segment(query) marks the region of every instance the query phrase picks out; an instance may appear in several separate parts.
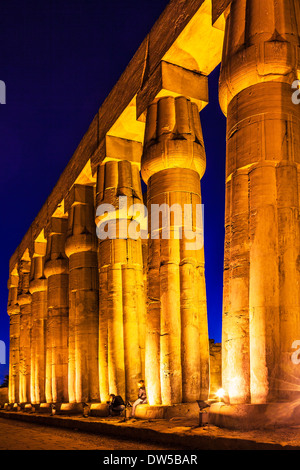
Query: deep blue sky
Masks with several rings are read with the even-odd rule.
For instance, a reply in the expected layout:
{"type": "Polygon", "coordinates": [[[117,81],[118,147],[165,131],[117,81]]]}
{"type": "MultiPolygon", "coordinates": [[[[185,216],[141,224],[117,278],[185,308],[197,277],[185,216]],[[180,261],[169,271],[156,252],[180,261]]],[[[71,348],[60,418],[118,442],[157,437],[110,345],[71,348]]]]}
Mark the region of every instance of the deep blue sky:
{"type": "MultiPolygon", "coordinates": [[[[100,0],[2,0],[0,4],[0,54],[1,58],[0,79],[5,81],[7,89],[7,105],[0,105],[0,194],[2,219],[0,237],[0,340],[6,341],[8,358],[9,319],[6,312],[8,268],[9,259],[60,176],[97,111],[143,40],[168,2],[163,0],[104,1],[100,0]]],[[[217,93],[218,69],[210,76],[210,103],[201,114],[207,154],[207,170],[203,180],[203,200],[205,207],[205,244],[209,327],[210,337],[221,341],[222,280],[224,224],[225,120],[219,108],[217,93]]],[[[8,370],[8,366],[0,365],[0,384],[8,370]]]]}

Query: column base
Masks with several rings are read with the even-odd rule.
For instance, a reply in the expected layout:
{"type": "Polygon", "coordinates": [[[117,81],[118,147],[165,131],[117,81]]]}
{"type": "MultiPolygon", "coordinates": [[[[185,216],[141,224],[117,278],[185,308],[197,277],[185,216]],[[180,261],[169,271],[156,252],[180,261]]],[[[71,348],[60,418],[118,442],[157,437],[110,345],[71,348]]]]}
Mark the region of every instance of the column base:
{"type": "Polygon", "coordinates": [[[28,412],[38,412],[38,409],[39,405],[30,404],[26,404],[23,410],[23,411],[28,412]]]}
{"type": "Polygon", "coordinates": [[[108,404],[104,403],[92,403],[90,407],[89,414],[89,416],[98,417],[105,417],[109,416],[109,413],[108,404]]]}
{"type": "MultiPolygon", "coordinates": [[[[14,403],[12,407],[12,411],[19,412],[17,411],[22,411],[22,406],[20,404],[16,403],[14,403]]],[[[25,404],[24,405],[25,407],[25,404]]]]}
{"type": "Polygon", "coordinates": [[[39,413],[46,413],[51,414],[52,408],[52,404],[48,403],[41,403],[36,411],[39,413]]]}
{"type": "Polygon", "coordinates": [[[39,413],[48,413],[53,415],[56,414],[67,414],[65,415],[76,414],[80,415],[84,413],[83,412],[84,407],[82,403],[43,403],[39,405],[34,405],[32,406],[37,407],[36,412],[39,413]]]}
{"type": "Polygon", "coordinates": [[[216,403],[212,405],[209,410],[209,424],[230,429],[244,430],[261,429],[265,429],[277,427],[283,427],[300,425],[300,400],[296,400],[292,402],[260,404],[247,404],[229,405],[222,403],[216,403]]]}
{"type": "Polygon", "coordinates": [[[161,405],[151,406],[146,404],[138,405],[135,412],[135,417],[142,419],[170,419],[178,417],[182,418],[195,419],[199,420],[199,414],[200,410],[197,401],[192,403],[183,403],[170,406],[161,405]]]}
{"type": "Polygon", "coordinates": [[[67,414],[65,415],[73,414],[71,415],[75,414],[82,415],[83,413],[83,408],[84,408],[82,403],[63,403],[59,404],[55,404],[55,409],[57,414],[67,414]]]}

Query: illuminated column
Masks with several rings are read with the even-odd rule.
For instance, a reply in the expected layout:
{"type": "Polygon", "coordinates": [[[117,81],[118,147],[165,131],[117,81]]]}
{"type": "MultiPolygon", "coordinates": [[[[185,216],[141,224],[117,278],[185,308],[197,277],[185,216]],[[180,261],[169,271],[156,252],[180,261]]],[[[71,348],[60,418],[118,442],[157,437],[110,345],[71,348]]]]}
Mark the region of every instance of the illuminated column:
{"type": "Polygon", "coordinates": [[[100,288],[99,297],[100,302],[99,311],[99,374],[101,402],[105,401],[109,393],[119,394],[129,400],[133,400],[136,396],[137,390],[137,381],[143,377],[142,365],[144,361],[143,356],[144,347],[143,340],[143,331],[145,319],[145,303],[143,273],[142,244],[139,235],[139,225],[134,214],[130,215],[126,209],[133,208],[133,204],[143,204],[139,171],[140,159],[142,151],[141,144],[112,137],[106,137],[106,158],[98,168],[97,179],[96,214],[97,232],[100,239],[99,244],[99,284],[100,288]],[[110,235],[103,233],[109,229],[110,235]]]}
{"type": "Polygon", "coordinates": [[[20,261],[18,266],[19,278],[18,295],[17,300],[20,307],[20,318],[19,361],[19,403],[30,403],[31,399],[30,380],[31,382],[31,329],[32,325],[31,310],[31,295],[29,291],[30,259],[28,253],[26,252],[20,261]]]}
{"type": "Polygon", "coordinates": [[[36,404],[45,403],[46,399],[45,395],[46,359],[46,332],[47,310],[47,280],[44,274],[44,266],[46,250],[46,242],[37,240],[33,244],[33,253],[31,269],[31,276],[29,288],[32,298],[31,309],[32,307],[31,353],[31,403],[36,404]]]}
{"type": "Polygon", "coordinates": [[[205,172],[206,160],[198,106],[183,96],[177,97],[164,97],[156,100],[148,107],[146,123],[144,151],[142,159],[142,176],[148,187],[149,246],[148,259],[148,305],[145,367],[148,394],[151,405],[159,404],[168,405],[182,402],[191,402],[208,397],[209,379],[209,350],[204,269],[204,258],[201,207],[201,197],[200,180],[205,172]],[[155,222],[158,212],[163,215],[155,222]],[[165,231],[169,225],[169,234],[165,231]]]}
{"type": "Polygon", "coordinates": [[[9,293],[7,310],[10,317],[10,342],[9,365],[9,403],[19,403],[19,370],[20,326],[20,308],[17,302],[19,278],[17,269],[15,268],[11,273],[9,278],[8,285],[9,293]]]}
{"type": "Polygon", "coordinates": [[[48,306],[47,319],[46,342],[46,399],[47,403],[59,403],[68,402],[68,324],[69,320],[68,313],[69,309],[68,288],[68,260],[65,254],[65,243],[68,220],[61,218],[52,217],[47,231],[47,249],[44,272],[45,276],[48,280],[47,301],[48,306]]]}
{"type": "Polygon", "coordinates": [[[69,402],[75,403],[99,401],[98,351],[99,303],[97,248],[96,228],[94,218],[94,188],[89,186],[75,185],[71,190],[67,199],[65,207],[69,214],[68,230],[65,250],[69,260],[69,402]]]}
{"type": "Polygon", "coordinates": [[[299,139],[300,107],[293,104],[291,85],[299,76],[299,36],[300,12],[298,3],[294,0],[264,0],[233,0],[226,21],[225,39],[220,81],[220,102],[227,118],[226,213],[223,332],[223,386],[228,393],[231,403],[262,403],[293,397],[299,387],[297,366],[291,362],[292,344],[300,335],[300,281],[299,258],[300,243],[299,210],[299,174],[300,152],[299,139]]]}
{"type": "Polygon", "coordinates": [[[248,170],[243,168],[234,172],[231,177],[226,183],[225,233],[225,243],[224,282],[223,314],[222,357],[223,388],[229,393],[232,403],[242,395],[246,403],[250,396],[250,370],[249,347],[249,315],[248,311],[249,301],[249,211],[248,188],[248,170]]]}

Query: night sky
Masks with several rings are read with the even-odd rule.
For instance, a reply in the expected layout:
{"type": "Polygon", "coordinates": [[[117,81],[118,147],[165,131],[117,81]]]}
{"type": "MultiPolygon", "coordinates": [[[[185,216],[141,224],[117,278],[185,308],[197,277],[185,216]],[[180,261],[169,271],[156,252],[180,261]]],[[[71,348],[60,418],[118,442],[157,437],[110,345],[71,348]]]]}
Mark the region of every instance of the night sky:
{"type": "MultiPolygon", "coordinates": [[[[167,4],[167,0],[111,1],[95,0],[2,0],[0,4],[0,54],[1,58],[0,79],[6,83],[7,93],[7,104],[0,106],[0,133],[1,137],[0,156],[1,167],[0,176],[1,222],[0,243],[0,339],[6,343],[8,364],[9,318],[6,312],[8,271],[9,259],[53,188],[103,101],[117,81],[143,40],[167,4]]],[[[217,342],[221,342],[222,284],[224,226],[225,136],[225,119],[218,105],[218,68],[210,75],[210,103],[201,114],[202,123],[207,155],[207,170],[202,182],[205,217],[205,246],[209,334],[217,342]]],[[[0,385],[8,371],[8,365],[0,365],[0,385]]]]}

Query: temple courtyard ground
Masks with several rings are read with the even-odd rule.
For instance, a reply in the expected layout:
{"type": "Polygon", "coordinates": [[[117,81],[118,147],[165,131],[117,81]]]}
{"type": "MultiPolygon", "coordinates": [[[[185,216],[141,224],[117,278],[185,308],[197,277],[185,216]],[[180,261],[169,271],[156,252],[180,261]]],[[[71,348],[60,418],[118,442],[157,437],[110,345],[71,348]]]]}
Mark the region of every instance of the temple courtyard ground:
{"type": "Polygon", "coordinates": [[[174,418],[170,420],[143,420],[139,419],[125,420],[119,417],[111,418],[99,418],[71,416],[53,416],[14,412],[0,411],[0,450],[111,450],[165,450],[169,449],[186,450],[300,450],[300,426],[289,428],[280,428],[261,431],[257,430],[249,431],[235,431],[227,429],[221,429],[211,425],[199,427],[197,421],[180,418],[174,418]]]}
{"type": "Polygon", "coordinates": [[[92,434],[74,430],[59,429],[43,425],[28,423],[20,421],[11,421],[0,418],[0,450],[127,450],[170,450],[175,448],[168,446],[161,446],[157,444],[148,444],[141,442],[132,441],[92,434]]]}

